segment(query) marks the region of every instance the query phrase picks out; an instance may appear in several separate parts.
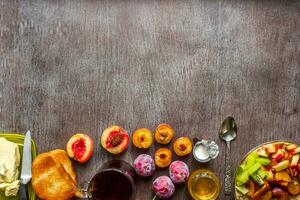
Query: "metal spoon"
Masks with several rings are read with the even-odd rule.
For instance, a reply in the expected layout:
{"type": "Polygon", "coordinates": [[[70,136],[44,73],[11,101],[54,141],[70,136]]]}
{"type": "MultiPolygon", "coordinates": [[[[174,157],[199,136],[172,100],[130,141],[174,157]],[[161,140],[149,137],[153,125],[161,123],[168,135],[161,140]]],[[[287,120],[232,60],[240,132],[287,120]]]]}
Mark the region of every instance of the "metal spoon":
{"type": "Polygon", "coordinates": [[[233,117],[229,116],[223,122],[220,128],[219,133],[219,137],[226,142],[225,164],[225,195],[229,195],[231,194],[232,186],[232,175],[231,168],[230,149],[230,142],[234,140],[236,137],[237,131],[237,127],[235,121],[233,117]]]}

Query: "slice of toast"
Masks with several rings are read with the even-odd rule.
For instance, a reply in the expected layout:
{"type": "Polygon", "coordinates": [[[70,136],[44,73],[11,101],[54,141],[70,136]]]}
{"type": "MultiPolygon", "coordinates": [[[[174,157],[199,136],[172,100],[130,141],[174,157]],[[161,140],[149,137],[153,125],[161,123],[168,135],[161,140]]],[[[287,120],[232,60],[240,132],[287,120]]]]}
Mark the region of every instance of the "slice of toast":
{"type": "Polygon", "coordinates": [[[59,161],[65,170],[71,177],[76,184],[76,174],[73,168],[72,163],[67,154],[66,151],[60,149],[56,149],[49,152],[57,161],[59,161]]]}
{"type": "Polygon", "coordinates": [[[35,192],[40,199],[47,200],[67,200],[72,198],[77,189],[76,184],[76,175],[73,169],[72,164],[65,151],[63,150],[55,150],[50,152],[39,154],[33,162],[32,169],[32,185],[35,192]]]}

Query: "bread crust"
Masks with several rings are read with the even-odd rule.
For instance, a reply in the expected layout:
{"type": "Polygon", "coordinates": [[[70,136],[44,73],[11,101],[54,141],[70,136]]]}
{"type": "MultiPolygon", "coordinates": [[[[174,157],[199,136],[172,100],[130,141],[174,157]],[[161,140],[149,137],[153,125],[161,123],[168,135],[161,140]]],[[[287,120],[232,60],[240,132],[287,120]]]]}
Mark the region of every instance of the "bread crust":
{"type": "Polygon", "coordinates": [[[66,200],[71,199],[76,191],[76,175],[71,162],[67,155],[67,153],[63,150],[57,149],[59,150],[55,150],[45,153],[43,153],[37,156],[32,165],[32,185],[33,189],[39,198],[45,200],[66,200]]]}

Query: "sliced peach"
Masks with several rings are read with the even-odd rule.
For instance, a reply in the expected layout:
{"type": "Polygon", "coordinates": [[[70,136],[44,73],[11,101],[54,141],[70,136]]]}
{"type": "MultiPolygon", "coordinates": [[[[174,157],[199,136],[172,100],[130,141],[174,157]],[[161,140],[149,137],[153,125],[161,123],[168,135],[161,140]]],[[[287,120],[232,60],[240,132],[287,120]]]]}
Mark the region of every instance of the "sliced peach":
{"type": "Polygon", "coordinates": [[[74,135],[69,139],[69,140],[66,146],[67,153],[69,157],[81,163],[83,163],[89,160],[92,155],[93,150],[94,146],[93,140],[87,135],[85,134],[79,133],[74,135]]]}
{"type": "Polygon", "coordinates": [[[281,172],[276,172],[275,175],[274,179],[277,181],[291,182],[291,178],[289,174],[284,171],[279,171],[281,172]]]}
{"type": "Polygon", "coordinates": [[[261,188],[257,190],[251,198],[256,198],[261,196],[271,189],[270,185],[266,182],[261,188]]]}
{"type": "Polygon", "coordinates": [[[170,125],[166,124],[160,124],[157,128],[155,132],[155,138],[158,143],[162,144],[166,144],[170,143],[170,142],[174,136],[174,131],[172,127],[170,125]]]}
{"type": "Polygon", "coordinates": [[[289,183],[287,187],[288,192],[292,195],[296,196],[296,195],[300,194],[300,185],[298,184],[293,183],[289,183]]]}
{"type": "Polygon", "coordinates": [[[155,152],[154,156],[155,164],[159,167],[164,168],[169,166],[172,160],[172,154],[170,150],[166,148],[160,148],[155,152]]]}
{"type": "Polygon", "coordinates": [[[151,131],[145,128],[140,128],[142,129],[136,129],[138,130],[134,131],[132,138],[133,140],[133,144],[138,148],[145,149],[149,148],[152,144],[153,140],[151,131]]]}
{"type": "Polygon", "coordinates": [[[297,145],[295,144],[288,144],[290,145],[286,146],[286,150],[290,151],[296,149],[297,147],[297,145]]]}
{"type": "Polygon", "coordinates": [[[249,191],[247,194],[248,197],[252,197],[254,195],[255,191],[255,183],[251,180],[250,180],[246,183],[246,187],[249,191]]]}
{"type": "Polygon", "coordinates": [[[278,184],[279,185],[283,187],[284,188],[286,188],[288,186],[289,182],[283,181],[279,181],[278,184]]]}
{"type": "Polygon", "coordinates": [[[173,145],[173,149],[176,154],[176,155],[180,156],[184,156],[190,154],[192,150],[192,144],[191,140],[187,137],[181,137],[177,139],[176,140],[173,145]]]}
{"type": "Polygon", "coordinates": [[[276,148],[274,144],[267,144],[266,146],[265,144],[265,149],[268,154],[276,153],[276,148]]]}
{"type": "Polygon", "coordinates": [[[118,126],[112,126],[105,129],[102,134],[100,140],[102,147],[112,154],[118,154],[122,152],[128,147],[130,139],[129,134],[122,128],[118,126]]]}

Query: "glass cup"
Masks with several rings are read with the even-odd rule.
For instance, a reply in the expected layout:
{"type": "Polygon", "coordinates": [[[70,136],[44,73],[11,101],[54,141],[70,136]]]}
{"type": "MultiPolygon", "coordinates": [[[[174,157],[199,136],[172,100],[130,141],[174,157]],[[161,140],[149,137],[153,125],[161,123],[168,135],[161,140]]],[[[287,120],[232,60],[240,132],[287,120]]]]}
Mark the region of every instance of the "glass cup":
{"type": "Polygon", "coordinates": [[[90,182],[87,183],[87,189],[82,189],[83,197],[92,200],[135,200],[135,196],[136,190],[135,184],[136,174],[134,168],[128,163],[122,160],[112,160],[103,164],[98,171],[93,177],[90,182]]]}
{"type": "Polygon", "coordinates": [[[191,196],[194,200],[214,200],[218,198],[220,191],[220,183],[218,178],[214,173],[209,170],[205,169],[199,169],[191,173],[188,179],[188,190],[191,196]]]}

